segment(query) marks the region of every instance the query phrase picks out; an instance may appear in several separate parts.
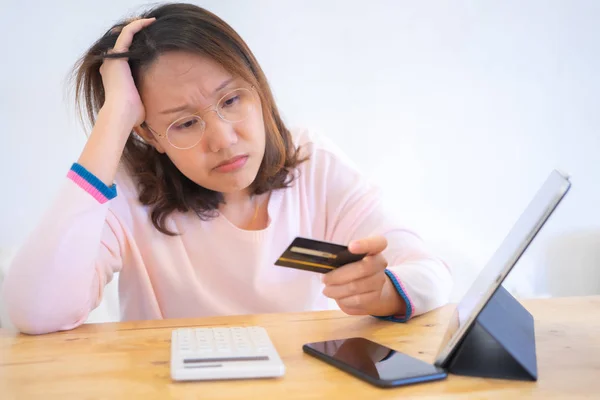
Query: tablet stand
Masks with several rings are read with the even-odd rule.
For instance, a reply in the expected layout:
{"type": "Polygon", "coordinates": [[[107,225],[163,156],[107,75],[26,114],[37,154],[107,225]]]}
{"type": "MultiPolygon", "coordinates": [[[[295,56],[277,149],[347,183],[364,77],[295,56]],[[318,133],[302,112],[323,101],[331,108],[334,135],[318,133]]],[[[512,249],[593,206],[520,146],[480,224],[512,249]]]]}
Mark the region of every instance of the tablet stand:
{"type": "Polygon", "coordinates": [[[533,317],[507,290],[500,286],[479,315],[474,324],[447,364],[447,368],[449,372],[459,375],[520,380],[537,380],[537,370],[534,325],[533,317]]]}

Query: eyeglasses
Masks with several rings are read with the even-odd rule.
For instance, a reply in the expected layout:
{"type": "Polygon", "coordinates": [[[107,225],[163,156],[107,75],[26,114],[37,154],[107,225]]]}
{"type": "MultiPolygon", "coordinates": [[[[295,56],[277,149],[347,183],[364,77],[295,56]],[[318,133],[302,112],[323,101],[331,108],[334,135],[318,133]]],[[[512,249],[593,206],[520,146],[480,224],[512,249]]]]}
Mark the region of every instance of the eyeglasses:
{"type": "Polygon", "coordinates": [[[166,137],[169,143],[175,148],[183,150],[192,148],[200,142],[206,129],[206,122],[200,117],[214,110],[223,121],[234,123],[240,122],[246,119],[255,106],[255,98],[251,90],[246,88],[238,88],[226,94],[214,105],[204,111],[201,115],[196,114],[180,118],[171,123],[164,134],[158,133],[145,122],[144,125],[154,134],[162,138],[166,137]]]}

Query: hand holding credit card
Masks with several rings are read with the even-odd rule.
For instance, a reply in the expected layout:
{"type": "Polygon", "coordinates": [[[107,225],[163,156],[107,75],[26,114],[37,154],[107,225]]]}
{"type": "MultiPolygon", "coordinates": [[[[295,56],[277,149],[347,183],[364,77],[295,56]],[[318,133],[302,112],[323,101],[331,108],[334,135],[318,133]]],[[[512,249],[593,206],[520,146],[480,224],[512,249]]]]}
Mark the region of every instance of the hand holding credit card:
{"type": "Polygon", "coordinates": [[[406,304],[389,277],[386,272],[388,263],[382,252],[387,248],[387,241],[384,236],[378,235],[352,241],[346,246],[306,238],[296,237],[275,263],[276,265],[314,272],[323,273],[322,283],[324,284],[323,295],[331,299],[335,300],[340,309],[350,315],[374,315],[379,316],[402,315],[406,312],[406,304]],[[353,249],[357,254],[350,252],[349,248],[353,249]],[[347,268],[338,268],[346,264],[347,268]]]}
{"type": "Polygon", "coordinates": [[[346,246],[306,238],[298,237],[297,236],[275,263],[275,265],[322,273],[326,273],[344,265],[362,260],[367,254],[355,254],[350,252],[346,246]]]}

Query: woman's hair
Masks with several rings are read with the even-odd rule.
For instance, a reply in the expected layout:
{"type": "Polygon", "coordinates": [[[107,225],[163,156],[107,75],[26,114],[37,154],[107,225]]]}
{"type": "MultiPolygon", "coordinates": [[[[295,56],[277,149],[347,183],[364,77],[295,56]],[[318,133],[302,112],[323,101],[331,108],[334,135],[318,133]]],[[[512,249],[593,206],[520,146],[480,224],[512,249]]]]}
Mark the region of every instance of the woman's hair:
{"type": "MultiPolygon", "coordinates": [[[[256,59],[244,41],[227,23],[205,9],[189,4],[166,4],[142,13],[139,18],[156,18],[155,22],[136,34],[127,53],[107,54],[113,48],[121,30],[130,20],[120,22],[104,34],[77,63],[74,70],[75,94],[76,103],[92,125],[105,100],[105,95],[99,68],[105,58],[127,57],[134,81],[139,90],[140,74],[162,54],[172,51],[183,51],[206,56],[220,64],[229,72],[255,86],[261,100],[266,136],[265,154],[252,187],[254,195],[288,187],[293,179],[292,170],[305,160],[299,158],[299,151],[294,145],[289,131],[282,121],[266,78],[256,59]]],[[[152,224],[160,231],[168,235],[176,235],[166,228],[166,217],[174,211],[186,212],[193,211],[204,220],[216,216],[219,204],[224,203],[223,194],[198,185],[182,174],[165,154],[161,154],[135,134],[130,134],[122,156],[122,161],[137,182],[140,202],[150,207],[152,224]]]]}

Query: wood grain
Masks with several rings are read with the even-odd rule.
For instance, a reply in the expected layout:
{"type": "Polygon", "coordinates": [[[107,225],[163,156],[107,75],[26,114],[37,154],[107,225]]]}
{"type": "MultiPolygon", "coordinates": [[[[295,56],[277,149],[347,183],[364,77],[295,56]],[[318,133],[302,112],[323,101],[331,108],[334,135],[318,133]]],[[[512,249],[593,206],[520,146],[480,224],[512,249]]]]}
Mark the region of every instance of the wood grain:
{"type": "Polygon", "coordinates": [[[390,389],[376,388],[303,353],[301,347],[307,342],[355,336],[366,337],[428,362],[433,361],[452,310],[452,305],[434,311],[403,324],[382,321],[369,317],[352,317],[336,311],[221,317],[199,319],[147,321],[85,325],[75,330],[39,336],[27,336],[0,329],[0,399],[46,398],[167,399],[205,398],[216,399],[253,398],[265,399],[324,398],[330,399],[391,398],[487,398],[510,399],[519,397],[534,398],[600,398],[600,296],[522,301],[524,306],[533,314],[536,321],[537,350],[539,374],[539,382],[522,382],[451,376],[445,381],[390,389]],[[171,330],[179,326],[259,325],[265,327],[283,359],[287,369],[284,378],[261,380],[177,383],[170,380],[169,367],[171,330]]]}

